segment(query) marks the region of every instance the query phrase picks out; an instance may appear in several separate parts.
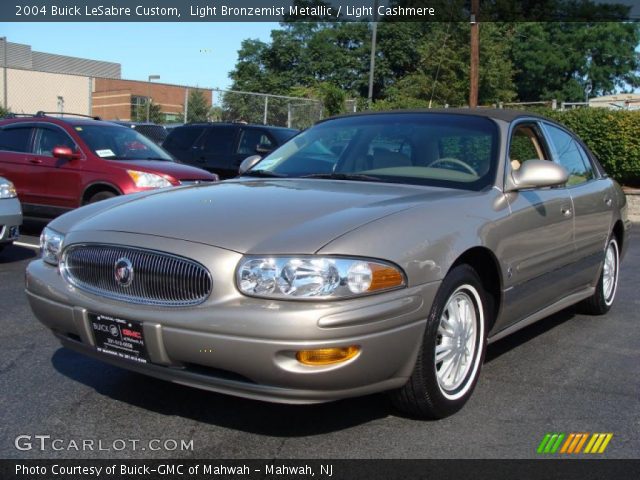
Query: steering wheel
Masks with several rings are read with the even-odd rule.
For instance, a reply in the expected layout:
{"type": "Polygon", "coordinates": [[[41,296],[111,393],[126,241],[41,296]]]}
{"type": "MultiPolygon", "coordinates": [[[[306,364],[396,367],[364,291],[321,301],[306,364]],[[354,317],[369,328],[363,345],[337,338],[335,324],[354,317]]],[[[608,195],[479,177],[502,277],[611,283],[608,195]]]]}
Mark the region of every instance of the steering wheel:
{"type": "Polygon", "coordinates": [[[446,158],[441,158],[434,161],[427,165],[427,167],[432,167],[437,164],[444,163],[449,163],[457,165],[461,167],[466,171],[470,173],[475,176],[478,176],[477,172],[469,165],[465,162],[461,160],[455,158],[449,157],[444,157],[446,158]]]}

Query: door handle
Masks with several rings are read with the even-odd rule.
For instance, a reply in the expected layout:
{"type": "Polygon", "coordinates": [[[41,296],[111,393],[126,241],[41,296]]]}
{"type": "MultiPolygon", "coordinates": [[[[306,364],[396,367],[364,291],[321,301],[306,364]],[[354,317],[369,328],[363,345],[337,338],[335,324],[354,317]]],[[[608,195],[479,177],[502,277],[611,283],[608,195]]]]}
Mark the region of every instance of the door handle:
{"type": "Polygon", "coordinates": [[[33,158],[29,159],[29,162],[33,164],[41,164],[42,162],[42,160],[38,158],[33,158]]]}
{"type": "Polygon", "coordinates": [[[604,200],[605,205],[609,207],[612,206],[612,201],[611,197],[605,197],[604,200]]]}
{"type": "Polygon", "coordinates": [[[570,217],[572,214],[572,209],[569,207],[562,207],[561,211],[564,217],[570,217]]]}

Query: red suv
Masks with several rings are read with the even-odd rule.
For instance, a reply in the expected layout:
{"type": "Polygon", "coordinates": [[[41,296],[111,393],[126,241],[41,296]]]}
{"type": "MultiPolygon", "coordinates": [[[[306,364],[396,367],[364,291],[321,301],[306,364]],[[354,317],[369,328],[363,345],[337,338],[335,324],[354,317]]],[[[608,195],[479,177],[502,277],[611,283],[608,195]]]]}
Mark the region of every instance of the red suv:
{"type": "Polygon", "coordinates": [[[39,112],[35,115],[15,116],[0,121],[0,174],[14,183],[26,217],[53,217],[79,206],[119,195],[157,188],[205,182],[218,181],[217,176],[200,169],[176,162],[171,155],[153,142],[133,129],[103,121],[96,117],[87,117],[78,115],[59,117],[39,112]]]}

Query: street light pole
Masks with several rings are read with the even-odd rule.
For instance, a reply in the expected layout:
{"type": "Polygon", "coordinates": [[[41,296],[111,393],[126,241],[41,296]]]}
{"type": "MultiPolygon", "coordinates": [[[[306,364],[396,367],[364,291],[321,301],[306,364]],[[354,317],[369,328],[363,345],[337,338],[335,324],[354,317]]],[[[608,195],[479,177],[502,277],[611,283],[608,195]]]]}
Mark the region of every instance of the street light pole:
{"type": "Polygon", "coordinates": [[[150,95],[151,81],[160,79],[160,75],[149,75],[148,78],[147,98],[146,113],[146,122],[149,123],[150,119],[150,109],[151,97],[150,95]]]}

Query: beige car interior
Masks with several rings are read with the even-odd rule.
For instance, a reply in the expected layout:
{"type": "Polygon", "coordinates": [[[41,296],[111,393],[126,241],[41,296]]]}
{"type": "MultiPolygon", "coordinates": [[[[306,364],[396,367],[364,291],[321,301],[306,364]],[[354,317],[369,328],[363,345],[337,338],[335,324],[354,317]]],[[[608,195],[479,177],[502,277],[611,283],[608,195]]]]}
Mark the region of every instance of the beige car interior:
{"type": "MultiPolygon", "coordinates": [[[[537,158],[540,160],[544,160],[545,158],[544,152],[541,146],[537,136],[533,128],[529,126],[521,126],[517,127],[514,133],[514,137],[526,137],[530,141],[534,148],[537,154],[537,158]]],[[[519,159],[511,158],[511,168],[518,171],[521,166],[523,161],[531,159],[519,159]]]]}

